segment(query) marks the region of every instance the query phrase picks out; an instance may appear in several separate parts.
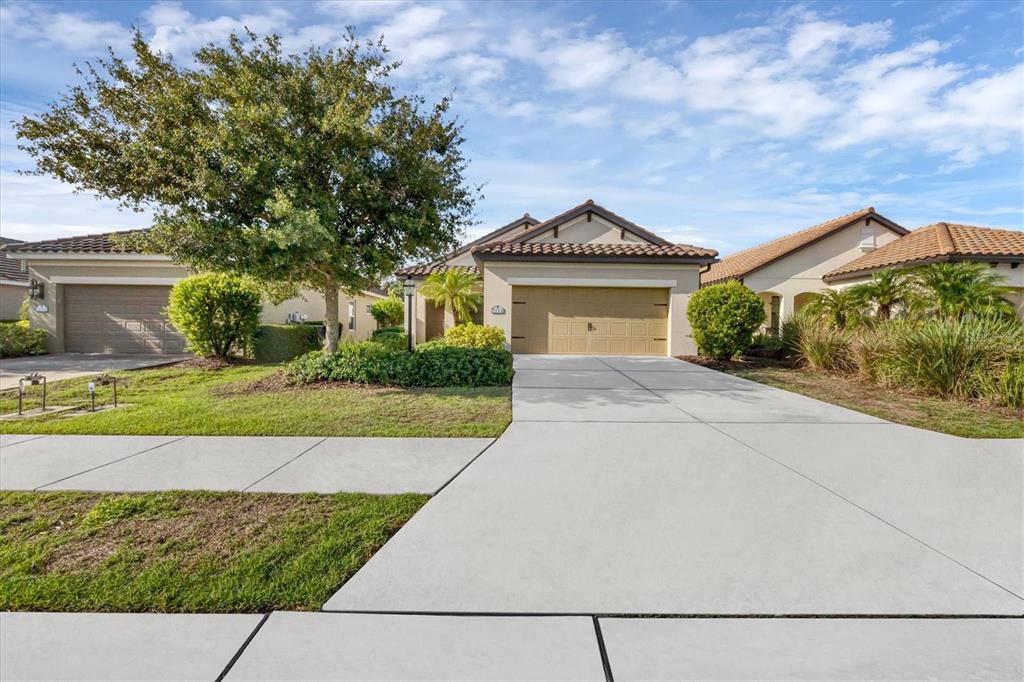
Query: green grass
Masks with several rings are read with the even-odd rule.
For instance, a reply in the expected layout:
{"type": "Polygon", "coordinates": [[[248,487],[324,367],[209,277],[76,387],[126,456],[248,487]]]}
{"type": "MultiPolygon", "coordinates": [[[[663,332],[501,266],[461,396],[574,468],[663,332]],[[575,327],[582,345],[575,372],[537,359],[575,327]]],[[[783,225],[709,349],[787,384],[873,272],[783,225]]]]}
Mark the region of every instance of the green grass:
{"type": "Polygon", "coordinates": [[[0,492],[0,611],[215,612],[263,612],[273,609],[311,610],[318,608],[350,577],[428,500],[424,495],[373,496],[364,494],[304,495],[192,492],[113,494],[61,492],[0,492]]]}
{"type": "Polygon", "coordinates": [[[751,380],[811,397],[891,421],[933,431],[971,438],[1024,438],[1024,417],[1015,411],[975,402],[967,402],[887,389],[876,384],[858,380],[855,376],[821,372],[778,365],[762,366],[753,365],[745,366],[716,367],[729,373],[751,380]]]}
{"type": "MultiPolygon", "coordinates": [[[[511,400],[509,387],[411,389],[338,385],[286,387],[274,381],[254,391],[253,382],[272,379],[281,367],[277,365],[245,365],[216,370],[174,367],[114,373],[120,380],[118,398],[129,407],[73,417],[54,415],[0,423],[0,433],[159,435],[250,435],[486,437],[498,436],[511,421],[511,400]]],[[[86,405],[88,378],[57,382],[49,387],[48,403],[52,405],[86,405]]],[[[16,391],[0,393],[0,413],[16,411],[16,391]]],[[[110,402],[110,387],[98,388],[97,403],[110,402]]],[[[36,397],[26,407],[38,404],[36,397]]]]}

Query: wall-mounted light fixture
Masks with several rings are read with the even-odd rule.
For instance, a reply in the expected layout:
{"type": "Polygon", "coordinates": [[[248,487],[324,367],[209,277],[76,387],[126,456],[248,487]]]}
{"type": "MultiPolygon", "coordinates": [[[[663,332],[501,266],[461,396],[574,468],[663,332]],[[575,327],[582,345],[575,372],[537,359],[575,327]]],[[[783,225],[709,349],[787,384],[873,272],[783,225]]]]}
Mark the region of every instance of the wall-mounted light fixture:
{"type": "Polygon", "coordinates": [[[29,295],[30,299],[37,300],[45,298],[45,284],[35,279],[31,279],[29,285],[29,295]]]}

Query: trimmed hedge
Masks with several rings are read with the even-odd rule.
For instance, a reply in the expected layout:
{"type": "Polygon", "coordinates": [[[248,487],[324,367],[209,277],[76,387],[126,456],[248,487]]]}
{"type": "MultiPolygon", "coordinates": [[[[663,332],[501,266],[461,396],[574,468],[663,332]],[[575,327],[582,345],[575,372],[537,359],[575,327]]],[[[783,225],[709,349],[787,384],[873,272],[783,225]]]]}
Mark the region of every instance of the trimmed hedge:
{"type": "Polygon", "coordinates": [[[726,361],[737,353],[743,352],[750,346],[753,334],[765,319],[764,303],[755,292],[736,281],[732,280],[724,283],[702,287],[691,295],[687,310],[687,316],[692,328],[692,334],[700,354],[726,361]]]}
{"type": "Polygon", "coordinates": [[[413,353],[388,347],[373,341],[341,346],[335,354],[328,355],[318,351],[301,356],[287,366],[286,375],[291,383],[312,383],[320,381],[347,381],[359,383],[405,386],[440,386],[457,387],[507,385],[511,382],[513,371],[512,354],[504,350],[459,348],[440,344],[420,345],[413,353]]]}
{"type": "Polygon", "coordinates": [[[258,327],[261,310],[261,296],[258,287],[248,279],[224,273],[208,272],[187,277],[179,281],[172,287],[166,312],[171,323],[186,339],[188,349],[204,357],[228,357],[233,352],[242,353],[251,348],[258,327]]]}
{"type": "Polygon", "coordinates": [[[372,331],[371,340],[397,350],[405,350],[407,347],[407,336],[402,327],[387,327],[372,331]]]}
{"type": "Polygon", "coordinates": [[[29,327],[27,322],[21,320],[20,322],[0,323],[0,357],[10,357],[26,355],[37,355],[46,353],[45,345],[46,331],[42,329],[34,329],[29,327]]]}
{"type": "Polygon", "coordinates": [[[467,348],[479,348],[500,349],[504,348],[505,340],[505,335],[503,330],[495,326],[483,325],[467,322],[447,329],[444,335],[444,342],[451,346],[467,348]]]}
{"type": "Polygon", "coordinates": [[[271,363],[287,361],[317,349],[322,345],[322,336],[320,330],[316,326],[296,324],[262,324],[257,330],[252,353],[256,361],[271,363]]]}

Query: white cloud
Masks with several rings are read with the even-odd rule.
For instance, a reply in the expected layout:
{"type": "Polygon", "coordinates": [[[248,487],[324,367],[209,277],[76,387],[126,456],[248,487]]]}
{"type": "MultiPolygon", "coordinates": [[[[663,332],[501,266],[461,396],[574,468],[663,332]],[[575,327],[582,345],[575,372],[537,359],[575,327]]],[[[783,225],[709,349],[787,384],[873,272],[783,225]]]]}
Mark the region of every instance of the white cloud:
{"type": "Polygon", "coordinates": [[[564,123],[589,128],[597,128],[606,127],[611,124],[611,120],[612,108],[605,106],[591,106],[577,109],[560,112],[558,119],[564,123]]]}
{"type": "Polygon", "coordinates": [[[18,4],[10,3],[0,7],[0,28],[5,38],[22,39],[74,52],[99,52],[110,46],[121,49],[130,43],[129,28],[115,21],[95,19],[89,12],[54,12],[46,6],[33,3],[18,4]]]}
{"type": "Polygon", "coordinates": [[[408,4],[407,0],[322,0],[316,4],[318,11],[326,14],[350,20],[377,19],[391,14],[403,6],[408,4]]]}
{"type": "Polygon", "coordinates": [[[235,17],[225,15],[210,19],[201,19],[196,17],[178,1],[163,1],[150,6],[143,15],[151,31],[150,45],[157,50],[183,56],[206,44],[213,42],[223,42],[231,32],[241,33],[247,29],[259,35],[275,33],[286,33],[293,18],[290,12],[283,7],[270,6],[264,14],[245,14],[235,17]]]}
{"type": "Polygon", "coordinates": [[[505,60],[493,57],[487,57],[473,53],[466,53],[457,56],[450,60],[450,65],[462,75],[464,80],[468,85],[477,86],[498,79],[504,75],[505,60]]]}

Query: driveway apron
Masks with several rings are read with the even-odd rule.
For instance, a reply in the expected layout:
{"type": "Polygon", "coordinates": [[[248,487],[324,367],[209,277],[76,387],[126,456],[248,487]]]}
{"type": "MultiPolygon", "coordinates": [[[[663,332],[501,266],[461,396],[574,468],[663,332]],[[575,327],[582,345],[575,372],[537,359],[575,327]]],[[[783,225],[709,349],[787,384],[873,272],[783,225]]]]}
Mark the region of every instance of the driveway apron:
{"type": "Polygon", "coordinates": [[[519,356],[513,390],[514,422],[504,435],[438,495],[324,605],[325,610],[422,613],[906,616],[1021,615],[1021,442],[973,441],[917,430],[669,358],[519,356]]]}

